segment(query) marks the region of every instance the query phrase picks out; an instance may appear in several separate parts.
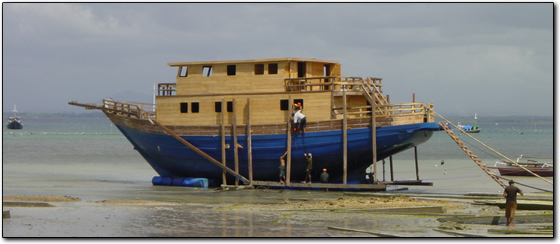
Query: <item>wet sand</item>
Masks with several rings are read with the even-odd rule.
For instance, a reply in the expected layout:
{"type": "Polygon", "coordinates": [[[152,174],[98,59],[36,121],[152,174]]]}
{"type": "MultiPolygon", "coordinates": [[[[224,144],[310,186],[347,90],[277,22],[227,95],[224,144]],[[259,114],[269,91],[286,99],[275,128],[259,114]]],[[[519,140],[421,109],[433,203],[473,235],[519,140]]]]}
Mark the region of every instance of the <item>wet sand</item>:
{"type": "MultiPolygon", "coordinates": [[[[221,197],[236,197],[240,194],[251,194],[259,201],[243,202],[213,202],[200,198],[196,199],[163,201],[139,199],[110,199],[85,201],[69,196],[3,196],[3,202],[47,202],[55,207],[25,207],[15,206],[2,208],[10,211],[10,218],[3,219],[3,237],[10,237],[375,237],[390,236],[413,237],[453,237],[452,235],[433,230],[439,228],[484,236],[501,237],[527,236],[536,237],[552,237],[552,235],[510,235],[488,233],[489,229],[512,230],[512,227],[492,225],[463,225],[455,223],[442,223],[436,219],[443,216],[474,215],[503,215],[503,211],[494,206],[472,205],[464,201],[450,200],[427,201],[398,195],[387,197],[364,197],[348,196],[341,193],[310,192],[306,193],[298,192],[270,190],[263,191],[253,190],[214,192],[221,197]],[[405,209],[412,207],[413,211],[398,211],[391,213],[376,212],[375,209],[401,208],[405,209]],[[430,207],[441,207],[443,213],[420,213],[430,207]]],[[[513,228],[521,230],[547,224],[519,224],[513,228]]],[[[523,214],[523,210],[516,214],[523,214]]]]}

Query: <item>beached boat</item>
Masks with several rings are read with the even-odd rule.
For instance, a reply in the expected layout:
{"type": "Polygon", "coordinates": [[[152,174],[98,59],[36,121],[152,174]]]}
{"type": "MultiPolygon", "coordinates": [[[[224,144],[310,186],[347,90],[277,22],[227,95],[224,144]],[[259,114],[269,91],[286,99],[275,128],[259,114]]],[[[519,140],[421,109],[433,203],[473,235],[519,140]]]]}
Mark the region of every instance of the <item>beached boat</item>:
{"type": "Polygon", "coordinates": [[[487,167],[493,169],[497,169],[503,177],[504,175],[513,176],[535,176],[527,171],[528,170],[534,173],[540,176],[549,177],[554,175],[553,167],[553,163],[540,163],[533,159],[551,159],[553,158],[542,157],[526,156],[520,155],[515,157],[517,157],[516,164],[512,162],[504,161],[497,161],[493,167],[487,167]],[[523,162],[519,161],[523,158],[531,158],[523,162]],[[520,165],[527,169],[525,170],[517,165],[520,165]]]}
{"type": "Polygon", "coordinates": [[[467,133],[478,133],[481,131],[479,127],[477,125],[477,116],[475,112],[474,121],[474,125],[461,125],[461,122],[458,122],[458,127],[461,128],[462,132],[467,133]]]}
{"type": "MultiPolygon", "coordinates": [[[[287,174],[293,182],[305,180],[306,163],[304,153],[312,153],[313,169],[327,168],[332,182],[343,182],[346,175],[348,182],[360,182],[366,169],[375,159],[380,160],[424,143],[437,131],[442,129],[434,122],[433,105],[414,102],[410,103],[389,104],[389,96],[383,96],[381,78],[341,76],[341,65],[335,61],[294,58],[168,63],[176,69],[176,83],[158,83],[155,98],[156,104],[137,103],[105,99],[101,105],[70,102],[70,105],[102,110],[160,176],[180,178],[193,177],[208,178],[211,186],[237,179],[241,179],[245,185],[252,181],[278,181],[280,158],[287,152],[287,174]],[[307,125],[306,130],[293,129],[292,120],[295,104],[306,115],[307,125]],[[372,110],[376,116],[373,124],[372,110]]],[[[313,179],[318,180],[319,171],[313,179]]]]}
{"type": "Polygon", "coordinates": [[[23,123],[21,117],[17,116],[17,113],[16,106],[14,103],[14,111],[13,109],[14,115],[9,117],[8,120],[7,128],[10,129],[22,129],[23,127],[23,123]]]}

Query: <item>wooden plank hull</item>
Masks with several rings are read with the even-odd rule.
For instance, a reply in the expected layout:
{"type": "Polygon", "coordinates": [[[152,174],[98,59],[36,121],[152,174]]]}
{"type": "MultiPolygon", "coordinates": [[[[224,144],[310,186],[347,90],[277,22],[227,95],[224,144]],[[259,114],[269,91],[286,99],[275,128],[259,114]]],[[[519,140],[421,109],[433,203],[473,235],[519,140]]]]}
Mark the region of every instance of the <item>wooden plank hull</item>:
{"type": "MultiPolygon", "coordinates": [[[[189,177],[208,178],[211,186],[221,185],[222,169],[201,156],[145,119],[117,115],[107,112],[105,113],[160,176],[165,177],[189,177]]],[[[342,129],[323,125],[328,123],[337,124],[336,121],[328,121],[324,123],[308,123],[308,133],[292,133],[292,148],[291,178],[293,182],[304,181],[306,165],[303,153],[312,153],[314,171],[312,176],[315,181],[319,180],[320,169],[328,168],[333,183],[342,182],[343,163],[342,152],[342,129]]],[[[253,179],[261,181],[278,181],[280,158],[287,150],[287,136],[285,123],[276,125],[257,125],[253,127],[252,143],[253,179]],[[258,127],[277,128],[269,133],[258,127]]],[[[426,142],[439,127],[436,123],[421,123],[417,124],[376,127],[377,143],[377,159],[380,160],[426,142]]],[[[348,182],[361,182],[366,168],[372,164],[372,149],[371,128],[366,125],[361,126],[354,120],[355,128],[348,129],[348,182]]],[[[221,159],[221,138],[219,134],[219,128],[190,126],[169,126],[168,128],[207,154],[216,159],[221,159]]],[[[238,127],[238,139],[239,171],[241,175],[247,176],[249,171],[247,162],[248,156],[247,139],[243,127],[238,127]]],[[[234,138],[226,131],[226,143],[229,147],[226,151],[227,166],[233,168],[235,163],[233,145],[234,138]]],[[[228,181],[233,180],[228,174],[228,181]]]]}

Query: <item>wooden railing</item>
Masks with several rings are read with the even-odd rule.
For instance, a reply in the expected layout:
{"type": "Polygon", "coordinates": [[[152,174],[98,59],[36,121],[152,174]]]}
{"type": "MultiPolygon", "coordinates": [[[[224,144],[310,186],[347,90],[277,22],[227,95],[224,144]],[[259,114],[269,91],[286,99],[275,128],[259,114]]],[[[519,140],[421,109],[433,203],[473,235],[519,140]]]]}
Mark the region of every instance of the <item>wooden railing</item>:
{"type": "MultiPolygon", "coordinates": [[[[433,108],[433,104],[413,103],[400,103],[402,104],[397,104],[379,105],[375,107],[375,113],[376,117],[384,117],[389,116],[394,118],[416,116],[420,119],[420,118],[425,122],[433,122],[433,113],[430,108],[433,108]]],[[[347,107],[347,114],[350,118],[371,116],[371,106],[357,106],[353,107],[347,107]]],[[[336,107],[332,109],[337,111],[341,111],[344,109],[341,107],[336,107]]],[[[341,118],[342,113],[337,113],[341,118]]]]}
{"type": "Polygon", "coordinates": [[[145,119],[155,119],[156,117],[155,108],[156,110],[156,105],[154,104],[134,102],[122,101],[110,99],[103,99],[103,107],[112,112],[119,115],[123,115],[132,116],[145,119]]]}
{"type": "Polygon", "coordinates": [[[377,78],[369,77],[365,78],[361,77],[343,76],[326,76],[322,77],[308,77],[288,78],[284,79],[284,83],[285,91],[313,91],[336,90],[342,90],[342,89],[354,91],[360,91],[362,85],[366,85],[366,87],[375,87],[380,93],[381,82],[381,78],[377,78]]]}
{"type": "Polygon", "coordinates": [[[158,86],[157,92],[158,96],[172,96],[176,95],[176,83],[159,83],[158,86]]]}

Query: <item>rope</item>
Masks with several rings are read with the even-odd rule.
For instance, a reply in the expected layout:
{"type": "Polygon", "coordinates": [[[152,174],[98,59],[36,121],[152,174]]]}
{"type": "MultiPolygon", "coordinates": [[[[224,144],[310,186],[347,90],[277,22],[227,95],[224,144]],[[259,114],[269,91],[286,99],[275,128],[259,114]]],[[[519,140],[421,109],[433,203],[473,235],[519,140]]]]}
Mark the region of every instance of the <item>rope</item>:
{"type": "MultiPolygon", "coordinates": [[[[468,136],[472,139],[479,143],[490,150],[499,155],[505,159],[513,163],[523,169],[527,171],[535,176],[552,185],[554,184],[550,181],[540,176],[528,169],[514,161],[505,156],[497,151],[493,149],[488,146],[467,133],[463,133],[468,136]]],[[[442,116],[436,112],[432,110],[432,112],[444,120],[458,129],[462,132],[464,132],[465,131],[461,128],[457,126],[450,121],[446,119],[442,116]]]]}

